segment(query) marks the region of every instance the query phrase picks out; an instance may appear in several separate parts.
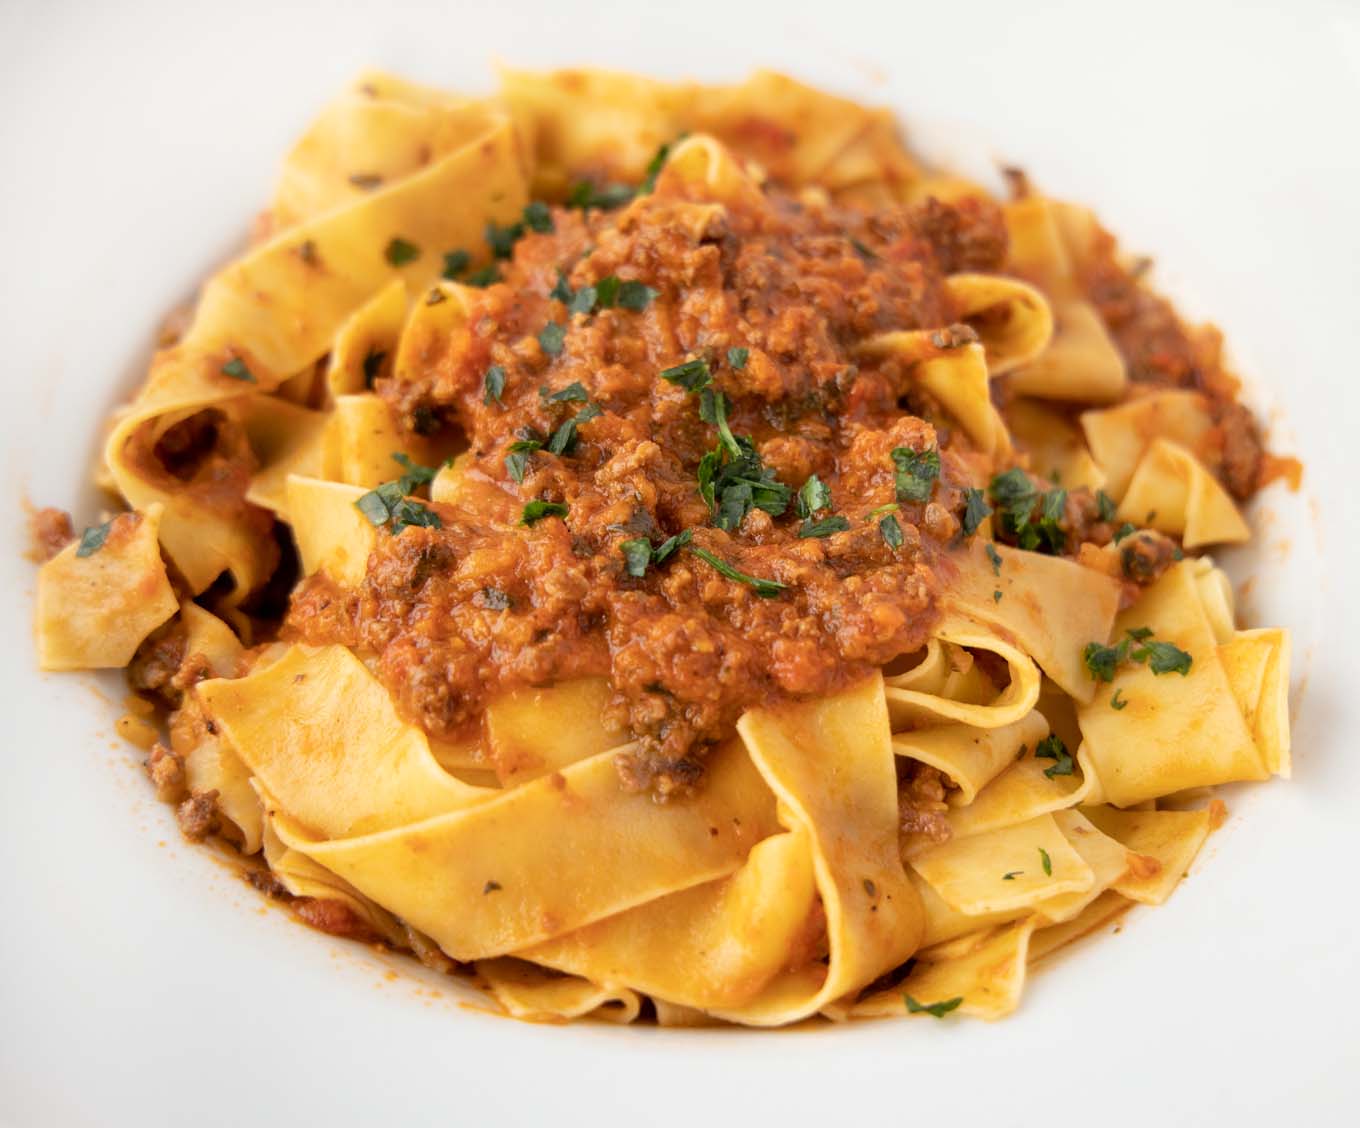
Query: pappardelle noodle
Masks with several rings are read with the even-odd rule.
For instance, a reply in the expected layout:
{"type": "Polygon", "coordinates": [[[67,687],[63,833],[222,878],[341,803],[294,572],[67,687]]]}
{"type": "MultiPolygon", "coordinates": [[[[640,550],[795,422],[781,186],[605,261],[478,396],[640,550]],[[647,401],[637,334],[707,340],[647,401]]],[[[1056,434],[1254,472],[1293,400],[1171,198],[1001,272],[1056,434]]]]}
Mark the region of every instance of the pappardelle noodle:
{"type": "Polygon", "coordinates": [[[369,72],[330,104],[292,150],[247,251],[208,279],[191,314],[167,330],[140,391],[111,421],[100,478],[119,511],[76,538],[64,513],[41,511],[37,639],[44,669],[126,668],[134,695],[119,730],[148,751],[148,772],[189,836],[230,846],[259,887],[324,931],[410,951],[430,966],[473,976],[509,1015],[779,1026],[812,1017],[1004,1015],[1016,1008],[1029,966],[1134,905],[1165,901],[1224,812],[1207,788],[1289,774],[1289,633],[1237,625],[1230,582],[1203,550],[1250,539],[1239,505],[1289,465],[1266,454],[1212,330],[1186,327],[1088,210],[1041,195],[1015,170],[1003,195],[918,162],[888,115],[766,72],[732,87],[673,84],[596,71],[508,72],[496,96],[472,99],[369,72]]]}

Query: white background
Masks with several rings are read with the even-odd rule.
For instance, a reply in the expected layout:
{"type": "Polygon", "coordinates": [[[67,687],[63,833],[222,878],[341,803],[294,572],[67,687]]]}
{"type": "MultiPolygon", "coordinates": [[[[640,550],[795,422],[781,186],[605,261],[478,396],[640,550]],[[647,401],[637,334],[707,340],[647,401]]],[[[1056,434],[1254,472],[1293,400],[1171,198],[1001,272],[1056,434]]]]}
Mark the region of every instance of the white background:
{"type": "Polygon", "coordinates": [[[29,627],[33,572],[14,547],[0,556],[0,700],[5,736],[0,784],[0,1121],[21,1125],[311,1123],[739,1122],[843,1123],[860,1114],[894,1125],[939,1116],[953,1124],[1352,1123],[1357,1084],[1357,784],[1357,520],[1360,240],[1357,228],[1360,20],[1356,4],[1030,3],[741,3],[556,0],[552,3],[28,3],[0,0],[0,321],[5,528],[19,530],[24,497],[94,516],[83,478],[103,414],[133,384],[160,316],[237,243],[291,138],[359,66],[371,63],[469,91],[490,87],[493,56],[520,64],[597,64],[728,81],[763,63],[897,109],[930,156],[1022,163],[1045,191],[1091,203],[1130,246],[1156,254],[1161,279],[1192,314],[1219,321],[1285,446],[1294,437],[1309,469],[1303,495],[1268,499],[1254,516],[1264,532],[1250,608],[1294,628],[1299,641],[1295,781],[1231,797],[1234,816],[1174,900],[1034,977],[1021,1012],[1003,1023],[911,1021],[776,1033],[525,1026],[466,1010],[451,989],[294,925],[179,835],[111,730],[119,683],[35,675],[29,627]]]}

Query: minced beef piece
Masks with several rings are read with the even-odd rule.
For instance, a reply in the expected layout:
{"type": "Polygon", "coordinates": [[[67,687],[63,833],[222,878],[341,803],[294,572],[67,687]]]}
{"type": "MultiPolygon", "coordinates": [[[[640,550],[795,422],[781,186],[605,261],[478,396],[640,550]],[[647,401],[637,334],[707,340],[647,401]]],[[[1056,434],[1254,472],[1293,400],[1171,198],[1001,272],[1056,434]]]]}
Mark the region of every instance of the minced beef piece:
{"type": "Polygon", "coordinates": [[[345,903],[332,899],[300,898],[293,903],[293,911],[310,927],[337,937],[371,943],[381,940],[379,935],[345,903]]]}
{"type": "Polygon", "coordinates": [[[908,842],[941,844],[951,839],[952,831],[946,815],[949,806],[945,801],[949,788],[949,780],[938,769],[916,761],[907,761],[903,776],[899,781],[898,791],[901,833],[908,842]]]}
{"type": "Polygon", "coordinates": [[[145,639],[138,648],[127,668],[127,679],[130,687],[136,691],[152,695],[171,708],[176,707],[180,701],[183,687],[174,685],[175,679],[186,657],[187,633],[181,619],[176,616],[145,639]]]}
{"type": "Polygon", "coordinates": [[[1264,452],[1259,427],[1253,414],[1241,404],[1230,401],[1219,401],[1216,410],[1217,424],[1222,436],[1221,475],[1227,488],[1236,499],[1243,500],[1250,498],[1257,489],[1264,452]]]}
{"type": "Polygon", "coordinates": [[[1172,540],[1153,530],[1141,530],[1130,535],[1121,541],[1118,549],[1122,575],[1142,587],[1154,582],[1183,555],[1179,547],[1172,540]]]}
{"type": "Polygon", "coordinates": [[[29,516],[30,558],[41,563],[53,558],[75,539],[71,516],[63,510],[49,507],[35,510],[29,516]]]}
{"type": "Polygon", "coordinates": [[[176,816],[182,833],[188,838],[194,841],[201,841],[207,837],[218,832],[221,827],[221,819],[217,806],[218,790],[213,789],[206,791],[193,793],[178,806],[176,816]]]}
{"type": "Polygon", "coordinates": [[[179,803],[184,799],[187,791],[184,758],[157,741],[152,746],[146,764],[146,770],[156,789],[157,798],[162,802],[179,803]]]}

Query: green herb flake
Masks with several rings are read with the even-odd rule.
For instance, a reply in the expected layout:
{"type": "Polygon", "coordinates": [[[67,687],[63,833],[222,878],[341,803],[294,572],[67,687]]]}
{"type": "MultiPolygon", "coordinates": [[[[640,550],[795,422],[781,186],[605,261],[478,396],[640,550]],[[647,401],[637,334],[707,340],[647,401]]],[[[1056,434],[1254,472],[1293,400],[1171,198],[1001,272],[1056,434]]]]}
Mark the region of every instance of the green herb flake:
{"type": "Polygon", "coordinates": [[[400,237],[395,237],[390,240],[385,250],[385,258],[393,267],[400,267],[416,261],[420,256],[420,250],[418,246],[400,237]]]}
{"type": "Polygon", "coordinates": [[[484,377],[483,385],[484,389],[483,400],[483,405],[489,405],[494,401],[503,404],[503,396],[505,385],[505,372],[503,367],[499,365],[492,365],[487,370],[484,377]]]}
{"type": "Polygon", "coordinates": [[[589,314],[595,307],[597,300],[597,287],[588,285],[576,291],[567,302],[568,312],[574,314],[589,314]]]}
{"type": "Polygon", "coordinates": [[[1113,533],[1113,543],[1118,544],[1124,539],[1137,531],[1137,527],[1129,522],[1125,522],[1113,533]]]}
{"type": "Polygon", "coordinates": [[[999,603],[1003,597],[1003,592],[999,589],[994,589],[993,596],[994,603],[999,603]]]}
{"type": "Polygon", "coordinates": [[[1052,759],[1056,762],[1044,771],[1045,777],[1051,779],[1060,776],[1069,776],[1074,774],[1074,762],[1063,741],[1055,734],[1050,734],[1036,745],[1034,754],[1036,758],[1052,759]]]}
{"type": "Polygon", "coordinates": [[[1187,676],[1192,666],[1193,660],[1190,654],[1169,642],[1152,640],[1133,652],[1132,657],[1137,661],[1146,662],[1154,675],[1177,673],[1183,676],[1187,676]]]}
{"type": "Polygon", "coordinates": [[[1101,522],[1112,523],[1116,516],[1117,508],[1112,498],[1102,490],[1097,490],[1095,497],[1098,509],[1098,517],[1101,522]]]}
{"type": "Polygon", "coordinates": [[[540,397],[547,403],[578,402],[587,402],[589,398],[588,394],[582,383],[575,381],[558,391],[550,394],[544,390],[540,390],[540,397]]]}
{"type": "Polygon", "coordinates": [[[465,284],[479,288],[484,288],[501,281],[498,268],[495,263],[491,263],[467,275],[463,280],[465,284]]]}
{"type": "Polygon", "coordinates": [[[890,514],[882,518],[879,522],[879,529],[885,543],[894,551],[902,547],[905,539],[900,525],[895,516],[890,514]]]}
{"type": "Polygon", "coordinates": [[[442,276],[445,280],[456,280],[467,271],[470,264],[470,255],[466,250],[458,249],[444,254],[444,262],[442,276]]]}
{"type": "Polygon", "coordinates": [[[1043,872],[1048,876],[1052,876],[1052,864],[1050,856],[1044,848],[1039,847],[1038,851],[1040,855],[1043,872]]]}
{"type": "Polygon", "coordinates": [[[512,257],[514,245],[524,235],[524,223],[518,222],[502,227],[492,221],[488,221],[484,229],[485,239],[495,258],[504,260],[512,257]]]}
{"type": "Polygon", "coordinates": [[[255,377],[244,362],[238,357],[230,360],[223,364],[220,370],[222,374],[239,381],[253,383],[257,382],[255,377]]]}
{"type": "Polygon", "coordinates": [[[544,352],[551,356],[559,356],[564,349],[565,329],[561,324],[550,320],[539,333],[537,339],[544,352]]]}
{"type": "Polygon", "coordinates": [[[569,455],[574,448],[578,437],[576,432],[579,425],[598,417],[602,414],[602,410],[597,404],[588,403],[571,418],[557,428],[549,440],[546,449],[555,455],[569,455]]]}
{"type": "Polygon", "coordinates": [[[1121,697],[1122,689],[1117,689],[1110,699],[1110,707],[1116,711],[1121,711],[1128,705],[1128,700],[1121,697]]]}
{"type": "Polygon", "coordinates": [[[788,586],[776,581],[752,576],[742,572],[713,554],[702,548],[690,546],[689,551],[703,560],[726,578],[751,587],[757,596],[764,598],[772,598],[778,596],[788,586]]]}
{"type": "Polygon", "coordinates": [[[1112,681],[1117,668],[1127,656],[1129,645],[1126,639],[1114,645],[1107,646],[1094,642],[1088,643],[1083,651],[1083,660],[1092,678],[1098,682],[1107,683],[1112,681]]]}
{"type": "Polygon", "coordinates": [[[523,223],[529,229],[538,233],[553,233],[554,225],[549,205],[541,201],[533,201],[526,205],[522,214],[523,223]]]}
{"type": "Polygon", "coordinates": [[[692,393],[698,392],[707,387],[712,381],[712,374],[706,360],[702,358],[695,358],[661,371],[659,375],[664,380],[682,388],[686,391],[692,393]]]}
{"type": "Polygon", "coordinates": [[[601,309],[613,308],[616,303],[622,284],[621,280],[615,275],[610,274],[604,277],[595,284],[596,298],[596,306],[601,309]]]}
{"type": "Polygon", "coordinates": [[[929,1004],[921,1004],[909,994],[905,994],[904,997],[908,1014],[925,1013],[941,1019],[960,1006],[964,998],[960,996],[929,1004]]]}
{"type": "Polygon", "coordinates": [[[516,441],[509,445],[504,463],[511,478],[518,484],[522,485],[530,455],[543,448],[543,443],[540,439],[530,438],[516,441]]]}
{"type": "Polygon", "coordinates": [[[654,191],[657,178],[669,156],[671,148],[671,143],[663,143],[650,160],[644,172],[644,177],[637,190],[637,195],[648,194],[654,191]]]}
{"type": "Polygon", "coordinates": [[[76,557],[83,558],[91,556],[102,548],[114,523],[114,518],[102,524],[85,528],[82,534],[75,553],[76,557]]]}
{"type": "Polygon", "coordinates": [[[580,181],[573,186],[568,196],[567,206],[583,209],[592,208],[607,210],[619,207],[631,201],[635,194],[634,189],[628,185],[614,183],[597,188],[591,181],[580,181]]]}
{"type": "Polygon", "coordinates": [[[986,554],[991,564],[994,576],[999,577],[1001,568],[1003,564],[1003,559],[992,542],[988,542],[985,547],[986,554]]]}
{"type": "Polygon", "coordinates": [[[992,513],[992,508],[986,501],[983,491],[971,487],[965,490],[965,506],[961,522],[962,534],[967,537],[974,535],[985,519],[992,513]]]}
{"type": "Polygon", "coordinates": [[[891,454],[896,470],[895,480],[896,496],[899,501],[928,502],[940,471],[940,459],[938,451],[934,449],[919,452],[907,447],[894,448],[891,454]]]}
{"type": "Polygon", "coordinates": [[[839,532],[846,531],[851,527],[848,519],[842,515],[833,515],[820,520],[806,519],[800,526],[797,534],[799,538],[824,538],[839,532]]]}
{"type": "MultiPolygon", "coordinates": [[[[557,282],[549,293],[549,298],[570,306],[574,299],[574,294],[567,280],[566,274],[560,268],[557,272],[557,282]]],[[[594,297],[593,292],[591,300],[593,305],[594,297]]]]}
{"type": "Polygon", "coordinates": [[[732,347],[727,350],[727,356],[728,362],[731,368],[738,371],[742,370],[746,367],[749,357],[749,349],[745,347],[732,347]]]}
{"type": "Polygon", "coordinates": [[[1022,870],[1015,871],[1009,871],[1002,876],[1002,880],[1009,881],[1013,880],[1018,876],[1023,875],[1024,871],[1022,870]]]}
{"type": "Polygon", "coordinates": [[[854,250],[863,257],[868,260],[875,260],[881,257],[858,238],[851,237],[849,241],[854,250]]]}
{"type": "Polygon", "coordinates": [[[652,288],[639,281],[633,280],[625,280],[620,284],[617,296],[617,303],[619,307],[635,312],[642,312],[659,295],[659,291],[652,288]]]}
{"type": "Polygon", "coordinates": [[[569,512],[568,506],[563,503],[552,502],[536,499],[528,503],[524,506],[519,524],[525,526],[532,526],[542,519],[555,516],[564,518],[569,512]]]}
{"type": "Polygon", "coordinates": [[[830,488],[814,473],[806,481],[797,494],[797,512],[800,517],[809,518],[820,510],[830,508],[832,503],[830,488]]]}
{"type": "Polygon", "coordinates": [[[652,562],[657,565],[661,564],[681,548],[689,545],[692,539],[692,530],[686,529],[680,533],[673,536],[664,541],[652,551],[652,562]]]}
{"type": "Polygon", "coordinates": [[[625,560],[627,573],[631,576],[639,578],[644,576],[652,560],[652,547],[648,538],[633,538],[622,542],[619,547],[625,560]]]}

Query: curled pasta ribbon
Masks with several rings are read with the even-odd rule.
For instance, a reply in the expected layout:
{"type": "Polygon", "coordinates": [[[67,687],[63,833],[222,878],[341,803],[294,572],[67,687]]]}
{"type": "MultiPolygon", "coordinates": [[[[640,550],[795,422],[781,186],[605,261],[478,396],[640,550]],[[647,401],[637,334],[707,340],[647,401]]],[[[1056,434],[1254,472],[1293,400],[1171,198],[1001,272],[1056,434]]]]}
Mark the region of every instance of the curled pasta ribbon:
{"type": "Polygon", "coordinates": [[[523,1020],[544,1022],[568,1020],[587,1016],[620,1024],[629,1024],[637,1018],[641,1008],[641,1001],[635,992],[626,988],[609,988],[577,977],[557,975],[532,963],[508,957],[477,962],[476,971],[490,992],[507,1014],[523,1020]]]}
{"type": "Polygon", "coordinates": [[[1221,585],[1205,583],[1198,564],[1187,560],[1170,569],[1145,591],[1138,604],[1118,617],[1111,638],[1122,638],[1128,630],[1151,630],[1153,639],[1175,646],[1191,658],[1187,672],[1155,673],[1151,662],[1122,664],[1094,698],[1078,708],[1079,725],[1106,801],[1122,808],[1184,790],[1240,780],[1257,780],[1288,771],[1287,703],[1289,648],[1284,632],[1235,632],[1223,643],[1215,632],[1215,619],[1222,631],[1222,612],[1206,602],[1205,593],[1221,599],[1221,585]],[[1135,744],[1126,739],[1132,725],[1140,736],[1135,744]]]}
{"type": "Polygon", "coordinates": [[[1004,374],[1037,357],[1047,346],[1053,334],[1053,316],[1048,301],[1039,290],[1015,278],[992,274],[962,273],[949,276],[944,284],[946,290],[958,308],[961,318],[976,330],[985,350],[987,369],[992,376],[1004,374]]]}
{"type": "Polygon", "coordinates": [[[110,523],[97,550],[82,556],[78,542],[70,544],[40,568],[38,576],[36,634],[39,664],[45,671],[126,667],[145,637],[173,616],[179,607],[158,547],[158,532],[163,516],[163,506],[152,502],[143,512],[122,515],[110,523]]]}

